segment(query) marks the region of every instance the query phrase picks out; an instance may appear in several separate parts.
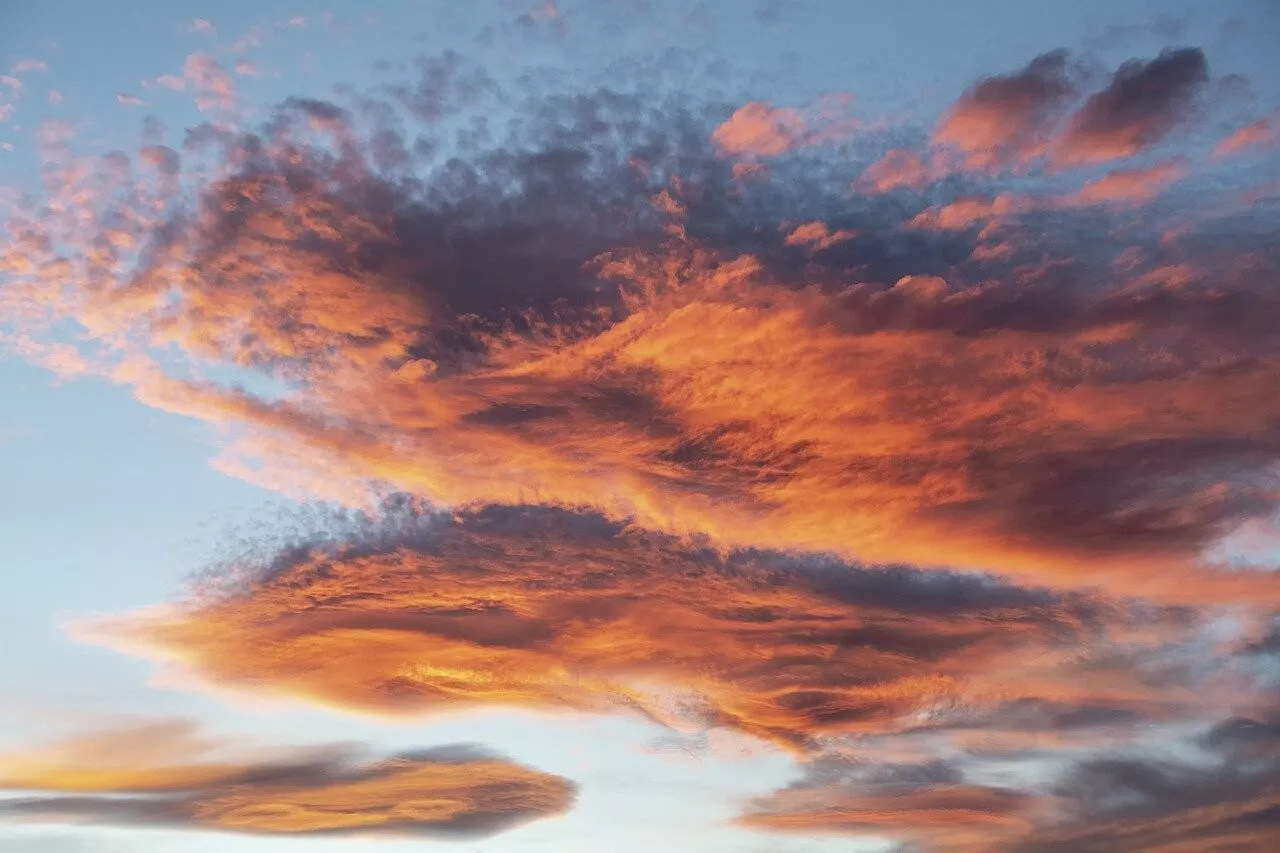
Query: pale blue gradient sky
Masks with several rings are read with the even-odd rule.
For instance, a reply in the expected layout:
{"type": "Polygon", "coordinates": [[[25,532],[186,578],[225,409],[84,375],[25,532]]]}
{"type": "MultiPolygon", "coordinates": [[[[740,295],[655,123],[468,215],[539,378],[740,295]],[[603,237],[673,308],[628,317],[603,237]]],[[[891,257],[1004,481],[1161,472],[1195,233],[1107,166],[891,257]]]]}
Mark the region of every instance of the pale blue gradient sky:
{"type": "MultiPolygon", "coordinates": [[[[122,389],[91,381],[56,382],[49,374],[11,359],[0,363],[0,589],[0,748],[125,719],[183,716],[269,743],[358,740],[391,750],[459,741],[476,741],[583,784],[580,805],[568,815],[455,849],[488,853],[531,851],[855,851],[855,843],[771,839],[725,827],[744,799],[784,785],[796,772],[788,758],[764,748],[738,760],[648,748],[662,732],[634,720],[487,713],[397,726],[307,709],[229,704],[221,698],[152,686],[150,664],[70,640],[60,627],[69,619],[171,600],[225,531],[250,527],[284,499],[209,469],[213,433],[191,421],[141,406],[122,389]]],[[[565,26],[590,30],[612,20],[622,27],[610,37],[558,39],[522,32],[513,21],[537,3],[505,2],[173,2],[100,3],[93,0],[9,0],[0,4],[0,74],[24,57],[42,60],[49,70],[23,73],[24,90],[0,136],[14,151],[0,151],[0,185],[31,186],[34,130],[42,117],[61,116],[83,128],[82,139],[101,149],[133,146],[142,116],[154,115],[173,131],[201,118],[186,95],[141,86],[142,80],[179,72],[186,55],[203,49],[234,63],[232,45],[255,27],[264,27],[262,44],[242,54],[260,66],[262,76],[236,78],[248,102],[265,106],[291,94],[322,96],[335,84],[373,82],[375,60],[403,61],[449,48],[484,61],[496,78],[518,74],[530,63],[564,67],[570,83],[593,81],[610,60],[676,44],[725,61],[730,73],[682,81],[688,88],[711,87],[726,94],[800,105],[829,90],[854,92],[858,112],[873,116],[906,113],[927,121],[979,76],[1012,70],[1046,49],[1095,45],[1091,55],[1106,66],[1174,43],[1203,46],[1216,75],[1245,73],[1264,103],[1277,102],[1275,29],[1239,29],[1228,22],[1259,15],[1260,2],[1030,3],[1008,0],[953,4],[922,0],[771,3],[783,12],[768,25],[756,18],[754,2],[654,3],[648,15],[621,12],[626,3],[561,2],[565,26]],[[1180,36],[1107,30],[1109,26],[1145,24],[1159,16],[1187,22],[1180,36]],[[142,108],[115,103],[122,92],[145,99],[142,108]],[[194,19],[209,19],[218,34],[190,30],[194,19]],[[487,24],[498,34],[482,44],[475,37],[487,24]],[[306,26],[285,25],[300,14],[306,26]]],[[[325,853],[436,849],[434,842],[295,841],[195,834],[0,827],[0,849],[36,853],[142,851],[149,853],[325,853]]]]}

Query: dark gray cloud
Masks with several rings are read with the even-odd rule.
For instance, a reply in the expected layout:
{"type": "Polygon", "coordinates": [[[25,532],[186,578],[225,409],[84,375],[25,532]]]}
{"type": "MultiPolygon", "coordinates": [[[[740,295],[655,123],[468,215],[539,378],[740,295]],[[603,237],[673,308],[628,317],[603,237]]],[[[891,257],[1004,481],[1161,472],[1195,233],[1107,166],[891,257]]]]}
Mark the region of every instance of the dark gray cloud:
{"type": "Polygon", "coordinates": [[[1106,88],[1092,95],[1074,115],[1054,151],[1054,159],[1062,165],[1103,162],[1137,154],[1159,143],[1176,127],[1191,118],[1195,99],[1209,82],[1208,63],[1202,50],[1194,47],[1166,50],[1152,60],[1131,60],[1121,65],[1106,88]]]}
{"type": "MultiPolygon", "coordinates": [[[[912,763],[830,757],[813,762],[798,782],[750,804],[743,819],[747,824],[782,832],[808,834],[842,831],[855,835],[896,838],[912,850],[985,850],[1012,853],[1107,853],[1118,850],[1149,853],[1195,850],[1226,850],[1254,853],[1270,850],[1280,826],[1280,728],[1272,721],[1232,718],[1215,725],[1193,743],[1180,745],[1184,754],[1203,752],[1199,758],[1160,757],[1149,750],[1100,754],[1070,763],[1057,781],[1048,782],[1043,768],[1017,778],[1041,777],[1042,782],[1004,787],[975,783],[972,778],[982,767],[968,757],[912,763]]],[[[1006,757],[1005,771],[1041,754],[1028,751],[1006,757]]]]}

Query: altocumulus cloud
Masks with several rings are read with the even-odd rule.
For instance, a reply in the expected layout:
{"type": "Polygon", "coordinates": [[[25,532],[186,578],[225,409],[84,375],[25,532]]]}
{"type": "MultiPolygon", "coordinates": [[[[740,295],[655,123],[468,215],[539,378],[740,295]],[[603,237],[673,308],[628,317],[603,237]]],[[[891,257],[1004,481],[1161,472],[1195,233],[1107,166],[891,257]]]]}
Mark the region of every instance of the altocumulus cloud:
{"type": "MultiPolygon", "coordinates": [[[[1271,243],[1221,217],[1198,228],[1152,215],[1148,202],[1196,165],[1180,159],[1094,178],[1047,200],[985,183],[984,170],[964,174],[942,204],[855,195],[812,160],[843,137],[827,135],[745,184],[718,149],[716,123],[687,96],[604,91],[528,99],[509,137],[479,136],[469,157],[444,156],[411,112],[461,110],[452,88],[483,94],[489,85],[456,58],[423,64],[425,81],[339,104],[294,97],[254,131],[209,125],[192,130],[182,151],[151,141],[136,156],[110,155],[96,173],[66,166],[67,185],[9,225],[7,299],[28,322],[13,335],[21,350],[57,369],[106,373],[148,403],[241,429],[219,466],[264,484],[347,499],[373,481],[449,504],[539,502],[589,506],[669,532],[707,534],[726,545],[825,550],[876,562],[974,565],[1067,584],[1124,583],[1139,591],[1194,597],[1275,596],[1268,581],[1203,573],[1201,554],[1241,523],[1269,518],[1276,504],[1268,473],[1275,458],[1277,258],[1271,243]],[[228,365],[278,380],[279,393],[265,396],[198,378],[207,365],[228,365]],[[77,350],[42,336],[38,320],[52,315],[82,323],[89,340],[77,350]],[[175,347],[191,359],[189,371],[159,366],[155,348],[175,347]],[[787,222],[826,236],[817,252],[787,222]]],[[[1125,65],[1048,143],[1042,139],[1067,92],[1065,57],[1051,53],[1012,76],[985,81],[961,97],[939,134],[963,145],[996,104],[1013,99],[1012,126],[981,129],[982,145],[1026,153],[1108,133],[1147,145],[1173,134],[1199,85],[1202,54],[1191,49],[1125,65]]],[[[45,149],[52,177],[71,162],[67,135],[51,132],[45,149]]]]}

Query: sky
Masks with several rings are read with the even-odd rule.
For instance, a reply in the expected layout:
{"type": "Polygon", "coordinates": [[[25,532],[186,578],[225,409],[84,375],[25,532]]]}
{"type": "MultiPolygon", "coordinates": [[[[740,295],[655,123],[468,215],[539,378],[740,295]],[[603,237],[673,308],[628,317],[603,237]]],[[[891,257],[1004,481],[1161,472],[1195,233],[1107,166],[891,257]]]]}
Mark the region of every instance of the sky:
{"type": "Polygon", "coordinates": [[[101,3],[0,1],[0,846],[6,853],[528,851],[850,853],[1273,850],[1280,833],[1280,269],[1280,9],[1265,0],[1059,4],[848,0],[101,3]]]}

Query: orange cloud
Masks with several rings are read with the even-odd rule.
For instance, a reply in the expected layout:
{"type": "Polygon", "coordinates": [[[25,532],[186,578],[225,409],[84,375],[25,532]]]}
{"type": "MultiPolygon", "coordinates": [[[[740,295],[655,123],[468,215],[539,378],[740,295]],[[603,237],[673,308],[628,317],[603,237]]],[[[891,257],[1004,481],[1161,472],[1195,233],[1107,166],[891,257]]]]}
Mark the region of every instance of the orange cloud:
{"type": "MultiPolygon", "coordinates": [[[[633,710],[664,722],[722,726],[807,751],[825,734],[897,731],[917,725],[917,712],[941,702],[965,702],[978,709],[1025,695],[1153,708],[1179,699],[1102,668],[1089,680],[1073,681],[1069,674],[1081,649],[1149,641],[1125,607],[1091,597],[1024,590],[972,577],[855,566],[755,552],[725,555],[607,522],[599,516],[541,509],[497,507],[455,518],[400,507],[379,526],[331,531],[346,544],[269,556],[250,585],[180,607],[77,627],[80,637],[142,652],[223,687],[292,696],[350,709],[383,714],[420,714],[485,704],[613,712],[633,710]]],[[[1181,631],[1176,618],[1158,630],[1181,631]]]]}
{"type": "Polygon", "coordinates": [[[194,828],[257,834],[374,833],[479,836],[492,834],[530,820],[562,813],[571,806],[575,793],[574,784],[468,747],[446,747],[377,760],[364,759],[347,746],[231,753],[227,744],[202,735],[186,722],[164,722],[98,734],[0,756],[0,785],[12,794],[0,802],[0,818],[56,822],[85,822],[158,828],[194,828]]]}
{"type": "Polygon", "coordinates": [[[1012,789],[953,782],[939,782],[903,787],[874,783],[858,785],[840,781],[796,786],[758,800],[740,821],[743,825],[767,831],[812,834],[846,834],[888,838],[925,845],[925,850],[997,849],[1001,839],[1015,839],[1031,827],[1026,814],[1034,805],[1035,797],[1012,789]]]}
{"type": "Polygon", "coordinates": [[[757,102],[747,104],[737,109],[730,118],[714,130],[712,138],[716,145],[727,154],[767,157],[782,155],[798,145],[806,131],[806,124],[799,110],[794,108],[777,108],[766,103],[757,102]]]}
{"type": "MultiPolygon", "coordinates": [[[[560,127],[556,139],[519,139],[479,157],[475,172],[421,185],[398,176],[415,157],[335,104],[292,98],[258,135],[203,128],[187,148],[206,146],[219,165],[200,183],[185,164],[202,158],[154,145],[91,170],[74,166],[59,131],[46,145],[69,178],[42,215],[15,217],[3,255],[22,314],[80,323],[82,359],[150,403],[237,428],[231,454],[218,465],[265,483],[324,482],[326,496],[399,488],[450,506],[529,502],[592,507],[669,533],[707,535],[721,545],[824,551],[875,562],[973,566],[1064,586],[1115,583],[1140,595],[1275,599],[1271,578],[1206,570],[1201,556],[1238,525],[1274,512],[1275,491],[1259,474],[1275,457],[1277,345],[1260,319],[1276,309],[1276,260],[1264,245],[1237,251],[1205,244],[1172,281],[1156,250],[1120,272],[1111,261],[1135,247],[1104,208],[1079,209],[1016,193],[966,197],[907,215],[841,211],[842,179],[828,195],[782,172],[742,185],[700,131],[679,137],[690,148],[653,153],[648,112],[631,139],[602,139],[590,110],[560,127]],[[754,192],[776,194],[809,230],[782,229],[762,213],[754,192]],[[256,394],[200,378],[205,369],[241,371],[272,390],[256,394]],[[795,241],[855,232],[860,238],[796,260],[795,241]],[[999,247],[976,252],[971,224],[1003,227],[999,247]],[[1047,230],[1019,231],[1024,211],[1070,218],[1047,230]],[[160,371],[155,352],[182,352],[191,367],[160,371]]],[[[1123,174],[1102,179],[1089,194],[1117,193],[1123,174]]],[[[626,102],[599,104],[628,116],[626,102]]]]}
{"type": "MultiPolygon", "coordinates": [[[[959,159],[991,180],[1045,159],[1057,166],[1101,162],[1152,148],[1193,115],[1204,58],[1186,50],[1127,66],[1069,118],[1078,85],[1060,53],[970,88],[939,126],[929,155],[893,154],[872,165],[758,160],[847,138],[855,126],[839,98],[800,110],[748,103],[721,127],[618,94],[525,103],[509,137],[442,162],[429,137],[407,142],[401,118],[432,121],[494,93],[496,84],[452,55],[422,65],[421,79],[351,108],[309,98],[289,98],[254,133],[206,123],[171,148],[152,130],[136,155],[79,156],[72,125],[47,122],[38,139],[45,199],[15,199],[0,240],[5,346],[37,364],[121,383],[145,404],[220,425],[228,435],[217,468],[273,488],[353,503],[401,489],[449,512],[392,509],[377,522],[334,523],[333,536],[245,561],[247,582],[173,607],[77,628],[83,636],[148,654],[203,682],[381,714],[422,714],[483,704],[641,714],[664,723],[728,728],[805,754],[876,741],[927,752],[927,740],[987,761],[1038,751],[1063,761],[1162,721],[1184,725],[1212,703],[1251,713],[1268,699],[1249,653],[1209,654],[1197,629],[1223,606],[1246,622],[1280,602],[1277,574],[1212,565],[1233,533],[1272,523],[1278,504],[1280,255],[1251,229],[1211,240],[1192,223],[1168,240],[1158,210],[1128,210],[1181,175],[1183,160],[1112,172],[1071,195],[1036,195],[1000,185],[942,199],[848,197],[848,186],[924,186],[959,159]]],[[[166,758],[18,775],[55,792],[4,803],[14,816],[61,813],[185,826],[430,831],[466,825],[490,790],[443,794],[443,757],[340,763],[316,785],[277,777],[242,791],[248,760],[166,758]]],[[[761,826],[886,832],[912,841],[946,839],[1056,844],[1034,810],[1066,799],[1125,836],[1129,816],[1092,811],[1080,792],[1015,794],[963,772],[900,787],[829,778],[760,801],[751,819],[761,826]]],[[[519,816],[553,813],[565,804],[563,784],[499,761],[492,774],[518,777],[519,816]]],[[[234,106],[229,74],[199,54],[178,81],[212,110],[234,106]]],[[[1088,834],[1060,825],[1065,850],[1088,834]]],[[[1163,779],[1148,767],[1118,779],[1163,779]]]]}

